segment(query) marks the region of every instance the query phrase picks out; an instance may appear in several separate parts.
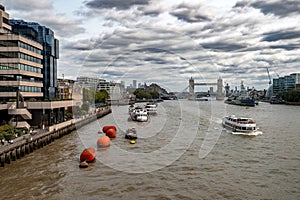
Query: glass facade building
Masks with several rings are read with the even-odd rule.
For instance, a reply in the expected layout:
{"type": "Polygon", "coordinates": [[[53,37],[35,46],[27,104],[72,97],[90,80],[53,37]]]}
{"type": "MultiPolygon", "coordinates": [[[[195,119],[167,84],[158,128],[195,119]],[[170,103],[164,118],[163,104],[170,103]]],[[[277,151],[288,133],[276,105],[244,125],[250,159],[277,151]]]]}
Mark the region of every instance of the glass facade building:
{"type": "Polygon", "coordinates": [[[57,60],[59,57],[59,41],[55,38],[54,33],[51,29],[34,22],[26,22],[22,20],[9,20],[9,24],[13,27],[12,28],[13,33],[18,34],[36,41],[42,45],[43,49],[41,53],[43,57],[42,62],[43,68],[42,72],[44,76],[43,84],[44,86],[42,90],[45,99],[52,99],[56,98],[57,88],[57,60]]]}
{"type": "Polygon", "coordinates": [[[286,76],[273,79],[273,96],[281,95],[285,92],[290,90],[294,90],[296,89],[296,85],[299,84],[300,78],[300,73],[294,73],[286,76]]]}

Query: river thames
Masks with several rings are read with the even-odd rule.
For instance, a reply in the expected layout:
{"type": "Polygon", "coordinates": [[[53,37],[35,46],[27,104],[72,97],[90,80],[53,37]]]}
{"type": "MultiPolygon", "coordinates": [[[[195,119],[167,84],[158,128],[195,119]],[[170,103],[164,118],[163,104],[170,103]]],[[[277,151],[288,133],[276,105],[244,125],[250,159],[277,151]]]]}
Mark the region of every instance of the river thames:
{"type": "Polygon", "coordinates": [[[200,102],[184,100],[159,102],[157,115],[151,116],[149,122],[139,123],[131,121],[128,117],[128,106],[112,106],[112,113],[24,157],[0,169],[1,186],[0,191],[1,199],[300,199],[300,125],[299,121],[300,113],[300,106],[273,105],[266,103],[261,103],[257,106],[249,108],[225,104],[221,101],[200,102]],[[233,135],[222,128],[221,121],[222,117],[230,114],[240,115],[254,118],[263,134],[256,136],[250,136],[233,135]],[[105,125],[117,125],[117,137],[111,141],[110,147],[97,150],[96,162],[90,164],[88,168],[82,169],[78,167],[80,153],[87,147],[96,147],[96,141],[102,135],[97,132],[105,125]],[[125,129],[136,126],[138,137],[136,144],[130,144],[124,137],[125,129]]]}

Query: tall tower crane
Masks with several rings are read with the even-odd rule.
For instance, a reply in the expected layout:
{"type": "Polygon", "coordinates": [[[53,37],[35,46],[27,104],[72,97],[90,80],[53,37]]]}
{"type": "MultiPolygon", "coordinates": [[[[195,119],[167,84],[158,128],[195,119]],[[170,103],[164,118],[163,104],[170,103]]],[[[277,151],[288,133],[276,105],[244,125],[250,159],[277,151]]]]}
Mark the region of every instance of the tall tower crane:
{"type": "Polygon", "coordinates": [[[271,78],[270,76],[268,67],[266,67],[268,75],[269,81],[269,87],[272,83],[271,78]]]}

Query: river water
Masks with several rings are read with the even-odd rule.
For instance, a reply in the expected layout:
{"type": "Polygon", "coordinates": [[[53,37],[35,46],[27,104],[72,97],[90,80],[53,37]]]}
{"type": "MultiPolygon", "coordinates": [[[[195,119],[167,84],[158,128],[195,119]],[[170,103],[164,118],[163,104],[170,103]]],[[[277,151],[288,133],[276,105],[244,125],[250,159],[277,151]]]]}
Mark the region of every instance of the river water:
{"type": "Polygon", "coordinates": [[[139,123],[131,121],[128,117],[128,106],[112,106],[112,113],[28,155],[0,169],[0,199],[6,199],[300,199],[300,125],[299,121],[300,113],[300,106],[273,105],[264,103],[252,108],[248,108],[225,104],[220,101],[199,102],[183,100],[159,102],[157,116],[151,116],[149,122],[139,123]],[[264,134],[256,136],[247,136],[233,135],[222,128],[221,123],[222,116],[233,114],[252,117],[257,121],[257,125],[264,134]],[[90,164],[88,168],[79,169],[79,155],[85,147],[96,147],[96,141],[101,135],[97,132],[105,125],[117,125],[117,137],[111,141],[111,146],[105,149],[97,149],[96,162],[90,164]],[[136,127],[138,135],[137,144],[130,144],[128,140],[124,140],[124,131],[132,126],[136,127]]]}

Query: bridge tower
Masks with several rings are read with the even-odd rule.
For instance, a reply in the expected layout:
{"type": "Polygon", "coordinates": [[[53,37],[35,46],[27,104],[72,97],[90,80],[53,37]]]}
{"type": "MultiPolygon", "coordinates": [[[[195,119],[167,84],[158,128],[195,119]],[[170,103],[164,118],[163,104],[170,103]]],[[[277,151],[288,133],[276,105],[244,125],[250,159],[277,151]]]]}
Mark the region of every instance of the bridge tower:
{"type": "Polygon", "coordinates": [[[189,80],[189,98],[190,100],[194,100],[195,98],[194,87],[195,83],[194,85],[194,79],[191,77],[189,80]]]}
{"type": "Polygon", "coordinates": [[[224,95],[222,89],[223,91],[223,82],[222,78],[219,77],[218,81],[217,82],[217,93],[216,100],[223,100],[224,99],[224,95]]]}
{"type": "Polygon", "coordinates": [[[216,100],[222,100],[224,99],[223,88],[223,81],[220,77],[217,81],[217,83],[195,83],[193,78],[191,77],[189,80],[189,100],[195,100],[195,93],[194,89],[195,85],[200,86],[216,85],[217,87],[217,91],[216,100]]]}

